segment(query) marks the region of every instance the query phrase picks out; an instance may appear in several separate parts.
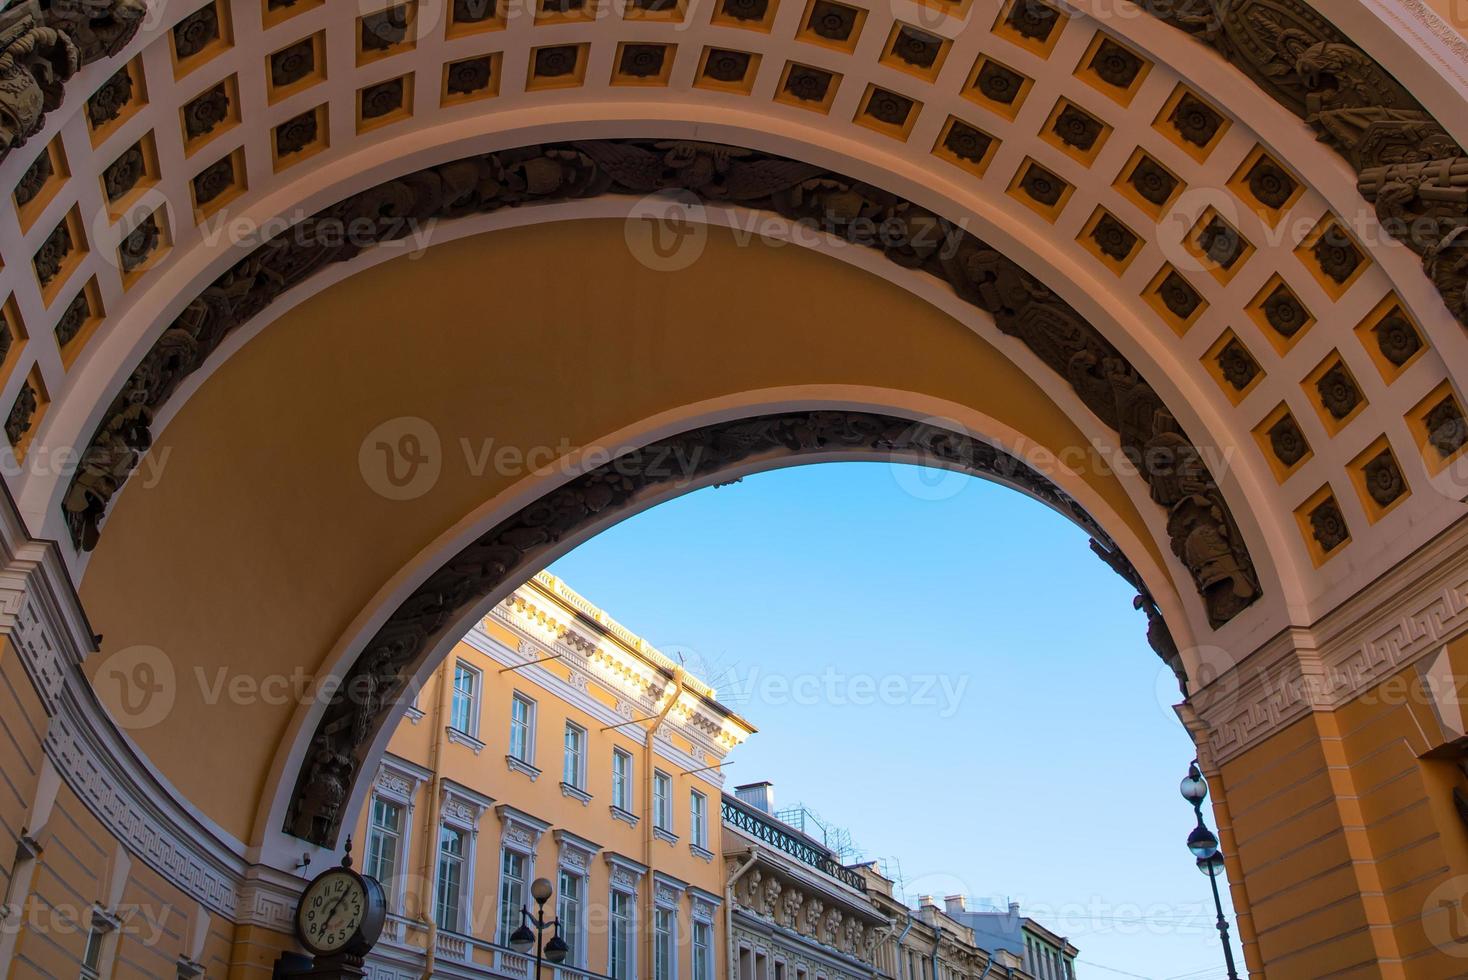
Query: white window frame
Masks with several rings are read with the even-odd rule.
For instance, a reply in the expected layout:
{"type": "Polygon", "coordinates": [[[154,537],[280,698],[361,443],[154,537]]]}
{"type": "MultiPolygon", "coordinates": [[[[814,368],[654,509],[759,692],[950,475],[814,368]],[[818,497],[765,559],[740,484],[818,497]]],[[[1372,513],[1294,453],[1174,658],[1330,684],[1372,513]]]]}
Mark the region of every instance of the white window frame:
{"type": "Polygon", "coordinates": [[[442,829],[447,828],[462,833],[464,842],[458,917],[458,929],[449,931],[468,935],[473,906],[477,841],[481,817],[492,803],[491,799],[449,780],[443,780],[440,799],[440,827],[433,839],[433,878],[430,884],[435,922],[438,914],[439,877],[441,858],[442,829]]]}
{"type": "Polygon", "coordinates": [[[508,769],[526,774],[533,782],[540,774],[541,770],[535,766],[536,750],[536,735],[538,711],[538,702],[533,698],[517,690],[512,692],[509,716],[509,727],[506,760],[508,769]],[[516,707],[524,704],[526,716],[523,729],[524,737],[523,754],[515,751],[516,736],[521,727],[515,716],[516,707]]]}
{"type": "Polygon", "coordinates": [[[625,897],[629,912],[628,925],[627,977],[632,980],[638,977],[638,949],[640,945],[640,928],[638,918],[638,889],[647,871],[646,866],[630,858],[609,851],[604,853],[604,859],[608,867],[609,877],[607,935],[607,975],[612,978],[612,944],[614,937],[614,925],[611,912],[617,894],[625,897]]]}
{"type": "Polygon", "coordinates": [[[673,794],[675,790],[675,784],[672,775],[660,769],[655,769],[653,775],[653,814],[654,836],[669,843],[676,843],[678,838],[674,830],[674,819],[673,794]],[[666,786],[666,793],[659,793],[659,786],[666,786]]]}
{"type": "Polygon", "coordinates": [[[690,846],[695,852],[711,855],[709,849],[708,804],[708,795],[697,789],[691,789],[689,799],[690,811],[690,826],[689,830],[690,846]]]}
{"type": "Polygon", "coordinates": [[[494,943],[503,946],[508,946],[510,935],[519,928],[523,920],[522,912],[530,902],[529,887],[533,880],[532,855],[521,849],[505,844],[500,848],[496,894],[496,925],[494,943]],[[520,875],[518,882],[518,901],[511,909],[507,890],[513,886],[506,872],[512,860],[519,863],[520,875]]]}
{"type": "Polygon", "coordinates": [[[635,760],[631,752],[619,747],[613,747],[612,778],[612,791],[611,812],[614,817],[635,826],[640,820],[634,809],[635,785],[635,760]],[[625,778],[619,782],[616,769],[618,761],[625,762],[625,778]]]}
{"type": "Polygon", "coordinates": [[[690,960],[691,980],[714,980],[718,975],[718,948],[716,919],[723,897],[690,885],[687,889],[690,902],[689,916],[690,924],[690,960]],[[709,936],[708,971],[703,977],[697,972],[697,961],[695,957],[697,932],[699,926],[707,927],[709,936]]]}
{"type": "Polygon", "coordinates": [[[566,962],[568,966],[584,969],[588,966],[590,938],[588,923],[590,872],[591,863],[601,846],[568,831],[557,829],[552,832],[558,849],[556,893],[557,897],[556,916],[561,919],[561,897],[563,893],[560,878],[564,876],[578,879],[580,883],[580,922],[573,934],[562,934],[571,947],[571,953],[566,962]]]}
{"type": "Polygon", "coordinates": [[[687,883],[655,870],[652,876],[654,919],[652,924],[654,956],[652,980],[678,980],[680,973],[680,953],[681,949],[679,913],[683,897],[689,887],[687,883]],[[657,929],[659,912],[665,914],[670,924],[668,939],[670,950],[670,972],[662,976],[657,975],[657,954],[658,940],[657,929]]]}
{"type": "Polygon", "coordinates": [[[587,791],[587,772],[590,741],[588,731],[584,726],[567,719],[563,730],[562,747],[562,780],[560,784],[562,795],[573,798],[588,806],[593,796],[587,791]],[[567,743],[574,734],[577,740],[578,747],[574,761],[571,757],[571,751],[567,743]]]}
{"type": "MultiPolygon", "coordinates": [[[[503,945],[507,944],[508,934],[499,935],[503,919],[503,911],[500,907],[504,894],[503,887],[504,851],[517,852],[524,860],[525,875],[523,885],[522,906],[530,904],[529,887],[534,880],[537,850],[542,836],[550,827],[549,823],[507,804],[500,804],[494,807],[501,822],[500,852],[496,867],[495,912],[495,942],[503,945]]],[[[509,927],[511,932],[519,925],[517,917],[509,927]]]]}
{"type": "Polygon", "coordinates": [[[483,683],[482,671],[463,659],[457,659],[449,681],[452,686],[451,705],[449,727],[454,731],[473,737],[478,737],[480,705],[482,699],[483,683]],[[459,685],[459,673],[462,669],[467,675],[470,682],[470,688],[466,695],[459,685]],[[461,694],[467,699],[463,726],[458,723],[461,694]]]}

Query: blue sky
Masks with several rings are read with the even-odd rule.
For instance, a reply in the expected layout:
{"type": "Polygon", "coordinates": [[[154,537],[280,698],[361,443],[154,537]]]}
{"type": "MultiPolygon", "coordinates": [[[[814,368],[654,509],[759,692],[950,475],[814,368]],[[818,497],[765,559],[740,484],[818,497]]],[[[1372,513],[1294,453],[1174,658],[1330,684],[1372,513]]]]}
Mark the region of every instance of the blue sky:
{"type": "Polygon", "coordinates": [[[1131,607],[1132,591],[1089,551],[1083,531],[1015,491],[956,474],[872,462],[799,466],[690,494],[611,528],[551,567],[574,588],[665,652],[678,653],[760,730],[731,756],[730,785],[766,779],[775,783],[777,807],[802,803],[850,833],[865,858],[897,859],[909,897],[961,893],[1001,905],[1011,899],[1081,947],[1078,977],[1210,980],[1225,977],[1208,886],[1184,847],[1193,814],[1176,789],[1194,753],[1171,708],[1177,685],[1146,644],[1144,616],[1131,607]]]}

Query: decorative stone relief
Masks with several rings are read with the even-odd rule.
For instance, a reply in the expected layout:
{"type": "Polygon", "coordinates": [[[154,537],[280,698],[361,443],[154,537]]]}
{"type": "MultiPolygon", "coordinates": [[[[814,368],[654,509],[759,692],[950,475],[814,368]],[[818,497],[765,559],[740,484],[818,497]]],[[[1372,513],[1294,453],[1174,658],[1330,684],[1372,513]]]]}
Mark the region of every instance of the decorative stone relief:
{"type": "Polygon", "coordinates": [[[126,150],[110,165],[103,171],[103,185],[109,201],[115,202],[132,189],[145,174],[144,156],[141,144],[135,144],[126,150]]]}
{"type": "Polygon", "coordinates": [[[1285,467],[1292,467],[1309,452],[1309,446],[1303,433],[1293,417],[1286,414],[1275,423],[1268,431],[1271,448],[1275,455],[1285,467]]]}
{"type": "Polygon", "coordinates": [[[1343,363],[1337,363],[1325,372],[1315,384],[1323,405],[1334,419],[1345,420],[1362,400],[1361,392],[1343,363]]]}
{"type": "Polygon", "coordinates": [[[1381,453],[1374,457],[1365,465],[1363,472],[1367,491],[1378,506],[1385,507],[1397,500],[1406,490],[1405,480],[1390,450],[1384,448],[1381,453]]]}
{"type": "Polygon", "coordinates": [[[94,128],[102,126],[118,117],[123,109],[132,98],[133,90],[133,78],[125,66],[112,75],[86,102],[86,112],[94,128]]]}
{"type": "Polygon", "coordinates": [[[16,205],[23,206],[33,200],[53,174],[54,170],[50,154],[43,151],[22,176],[13,193],[16,205]]]}
{"type": "Polygon", "coordinates": [[[1343,515],[1335,499],[1331,497],[1324,500],[1309,513],[1309,521],[1313,536],[1324,552],[1329,553],[1345,542],[1349,537],[1349,532],[1343,515]]]}
{"type": "MultiPolygon", "coordinates": [[[[1129,182],[1142,198],[1159,206],[1165,204],[1175,191],[1179,183],[1178,179],[1149,156],[1143,156],[1129,177],[1129,182]]],[[[1186,318],[1186,314],[1179,314],[1186,318]]]]}
{"type": "MultiPolygon", "coordinates": [[[[627,140],[538,146],[481,155],[422,170],[349,197],[269,241],[225,271],[175,319],[124,385],[96,430],[65,498],[64,511],[74,544],[94,548],[109,501],[150,445],[152,416],[229,333],[317,269],[359,254],[363,238],[308,233],[345,222],[366,223],[381,242],[407,234],[410,218],[449,217],[544,201],[680,188],[713,202],[765,208],[792,220],[818,219],[840,234],[858,217],[902,232],[883,242],[852,239],[882,250],[891,261],[943,278],[963,300],[990,312],[1001,331],[1019,340],[1066,380],[1100,421],[1118,434],[1121,451],[1137,463],[1156,503],[1166,511],[1173,550],[1193,577],[1213,624],[1225,623],[1259,596],[1259,586],[1241,534],[1203,460],[1155,392],[1117,350],[1053,291],[977,238],[931,212],[820,167],[747,150],[699,143],[627,140]]],[[[355,753],[384,718],[406,682],[407,670],[431,636],[462,607],[531,561],[535,552],[650,486],[648,448],[618,460],[616,469],[589,473],[476,542],[425,582],[389,619],[352,668],[354,703],[341,696],[325,712],[298,789],[290,830],[309,840],[334,839],[340,796],[354,777],[355,753]]],[[[756,452],[801,453],[845,446],[919,453],[982,471],[999,465],[1013,479],[1035,483],[1033,473],[989,447],[949,432],[853,413],[808,413],[714,426],[668,440],[669,446],[700,453],[700,474],[711,474],[756,452]]],[[[1067,497],[1056,505],[1088,527],[1095,525],[1067,497]]]]}

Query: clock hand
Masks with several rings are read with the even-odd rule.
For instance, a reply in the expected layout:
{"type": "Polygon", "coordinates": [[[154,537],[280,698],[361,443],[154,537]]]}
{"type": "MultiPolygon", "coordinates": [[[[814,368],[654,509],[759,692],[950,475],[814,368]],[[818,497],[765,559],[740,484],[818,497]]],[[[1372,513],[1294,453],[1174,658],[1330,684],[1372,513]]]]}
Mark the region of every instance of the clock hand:
{"type": "Polygon", "coordinates": [[[342,894],[331,908],[323,921],[323,928],[331,922],[335,914],[347,898],[350,889],[344,889],[342,894]]]}

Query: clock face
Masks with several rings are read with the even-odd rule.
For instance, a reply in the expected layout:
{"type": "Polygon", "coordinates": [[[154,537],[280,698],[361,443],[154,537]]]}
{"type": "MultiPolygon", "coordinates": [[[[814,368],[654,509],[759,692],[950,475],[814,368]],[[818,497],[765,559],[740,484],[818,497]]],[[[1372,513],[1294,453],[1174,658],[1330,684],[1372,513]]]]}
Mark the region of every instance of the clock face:
{"type": "Polygon", "coordinates": [[[348,871],[332,871],[322,875],[313,881],[302,896],[297,912],[297,927],[302,942],[316,954],[330,954],[342,950],[357,934],[368,912],[368,898],[361,879],[348,871]]]}

